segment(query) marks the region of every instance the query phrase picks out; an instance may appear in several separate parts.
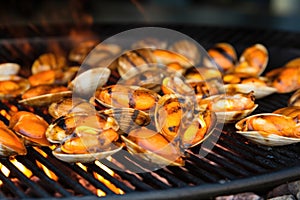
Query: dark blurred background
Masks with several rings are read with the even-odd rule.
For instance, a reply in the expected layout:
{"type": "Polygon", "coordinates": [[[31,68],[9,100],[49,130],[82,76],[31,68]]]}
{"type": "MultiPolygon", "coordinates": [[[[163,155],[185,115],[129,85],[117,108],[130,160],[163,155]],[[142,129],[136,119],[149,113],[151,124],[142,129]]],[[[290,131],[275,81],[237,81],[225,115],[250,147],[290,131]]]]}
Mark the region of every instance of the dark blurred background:
{"type": "Polygon", "coordinates": [[[54,0],[50,1],[32,0],[22,1],[14,0],[12,1],[2,1],[0,9],[0,25],[17,26],[27,24],[70,24],[113,23],[138,24],[142,23],[149,24],[191,24],[202,25],[225,26],[237,26],[294,31],[300,32],[300,0],[198,0],[118,0],[110,1],[88,0],[54,0]]]}

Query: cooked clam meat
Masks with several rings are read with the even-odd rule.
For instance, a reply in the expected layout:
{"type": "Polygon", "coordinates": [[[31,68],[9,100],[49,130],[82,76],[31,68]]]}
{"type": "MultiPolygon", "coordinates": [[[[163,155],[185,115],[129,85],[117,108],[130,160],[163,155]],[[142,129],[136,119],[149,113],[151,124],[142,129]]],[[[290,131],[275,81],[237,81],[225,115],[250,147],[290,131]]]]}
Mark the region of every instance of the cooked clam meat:
{"type": "Polygon", "coordinates": [[[103,88],[99,88],[95,93],[95,100],[102,104],[103,105],[109,107],[128,108],[132,108],[140,110],[148,110],[152,108],[155,104],[159,98],[158,94],[148,89],[136,86],[111,85],[103,88]]]}
{"type": "Polygon", "coordinates": [[[11,130],[1,121],[0,122],[0,155],[3,156],[26,155],[27,151],[22,140],[11,130]]]}
{"type": "Polygon", "coordinates": [[[30,86],[29,82],[25,79],[18,76],[10,75],[12,76],[4,76],[0,78],[0,99],[7,99],[16,97],[20,95],[26,91],[30,86]]]}
{"type": "Polygon", "coordinates": [[[42,71],[47,71],[53,69],[53,70],[57,69],[61,69],[65,67],[66,65],[66,61],[65,57],[61,55],[56,55],[51,53],[47,53],[39,56],[34,62],[31,69],[33,75],[42,71]]]}
{"type": "Polygon", "coordinates": [[[217,65],[220,68],[225,72],[234,67],[237,61],[237,55],[235,50],[233,46],[227,43],[216,43],[212,48],[208,49],[208,53],[209,55],[217,65]]]}
{"type": "Polygon", "coordinates": [[[294,120],[297,124],[300,123],[300,107],[298,106],[292,106],[288,107],[281,108],[273,112],[273,113],[278,114],[279,114],[293,118],[294,120]]]}
{"type": "Polygon", "coordinates": [[[269,58],[267,48],[261,44],[256,44],[254,45],[249,47],[245,49],[240,57],[239,61],[233,69],[234,73],[241,73],[248,74],[251,76],[259,76],[265,69],[268,63],[269,58]]]}
{"type": "Polygon", "coordinates": [[[177,146],[170,142],[163,136],[157,132],[143,127],[138,129],[132,130],[127,137],[121,136],[126,145],[127,150],[131,153],[143,159],[156,164],[161,165],[183,165],[184,161],[183,162],[181,150],[177,146]]]}
{"type": "Polygon", "coordinates": [[[15,131],[18,135],[19,136],[25,140],[25,144],[29,144],[41,146],[49,146],[50,144],[46,138],[45,132],[48,127],[48,123],[41,117],[33,113],[25,111],[19,111],[13,115],[12,116],[9,123],[9,128],[10,128],[15,131]]]}

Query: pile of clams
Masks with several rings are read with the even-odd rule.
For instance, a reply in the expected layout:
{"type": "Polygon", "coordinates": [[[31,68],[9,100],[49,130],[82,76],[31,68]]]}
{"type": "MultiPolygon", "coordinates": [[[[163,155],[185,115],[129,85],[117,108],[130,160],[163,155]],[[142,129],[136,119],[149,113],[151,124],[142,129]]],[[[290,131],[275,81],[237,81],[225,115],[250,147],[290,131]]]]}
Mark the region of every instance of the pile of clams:
{"type": "Polygon", "coordinates": [[[250,140],[266,145],[285,145],[300,141],[299,104],[299,89],[290,99],[288,108],[270,113],[265,113],[249,116],[258,106],[255,100],[276,92],[283,93],[291,92],[300,88],[299,59],[294,59],[281,68],[267,73],[265,77],[261,76],[270,60],[267,48],[261,44],[255,44],[246,48],[239,58],[233,46],[227,43],[218,43],[208,50],[208,58],[192,41],[182,40],[170,43],[153,38],[148,38],[135,42],[132,46],[135,50],[127,51],[111,62],[109,61],[121,52],[121,47],[115,44],[100,45],[94,40],[83,42],[71,49],[68,56],[51,53],[42,54],[33,63],[27,77],[20,76],[21,66],[15,63],[0,63],[0,98],[3,104],[19,103],[14,108],[7,112],[6,121],[0,121],[0,156],[26,155],[27,151],[26,146],[52,146],[54,157],[67,162],[91,162],[97,159],[103,159],[116,153],[125,150],[142,160],[159,165],[171,165],[180,166],[184,165],[185,151],[200,144],[210,136],[218,123],[234,123],[238,133],[242,134],[250,140]],[[93,54],[88,55],[93,48],[93,54]]]}

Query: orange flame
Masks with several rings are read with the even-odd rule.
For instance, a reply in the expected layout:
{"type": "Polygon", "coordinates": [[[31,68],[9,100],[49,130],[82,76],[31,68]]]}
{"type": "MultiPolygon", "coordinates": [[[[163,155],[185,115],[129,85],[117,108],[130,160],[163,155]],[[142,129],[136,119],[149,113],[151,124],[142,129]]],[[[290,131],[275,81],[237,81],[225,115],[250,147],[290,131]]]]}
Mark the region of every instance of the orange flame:
{"type": "Polygon", "coordinates": [[[31,170],[30,170],[21,163],[14,158],[9,160],[11,161],[10,162],[18,168],[20,172],[21,171],[27,178],[30,178],[33,174],[31,170]]]}
{"type": "MultiPolygon", "coordinates": [[[[7,177],[9,177],[10,171],[8,168],[1,163],[0,164],[0,169],[3,174],[7,177]]],[[[3,184],[3,181],[0,180],[0,186],[4,185],[3,184]]]]}
{"type": "MultiPolygon", "coordinates": [[[[55,181],[59,180],[58,179],[58,178],[55,173],[50,170],[45,166],[43,164],[36,160],[37,166],[44,171],[45,174],[51,179],[55,181]]],[[[46,158],[48,157],[47,153],[42,150],[41,149],[37,147],[32,147],[43,156],[46,158]]]]}

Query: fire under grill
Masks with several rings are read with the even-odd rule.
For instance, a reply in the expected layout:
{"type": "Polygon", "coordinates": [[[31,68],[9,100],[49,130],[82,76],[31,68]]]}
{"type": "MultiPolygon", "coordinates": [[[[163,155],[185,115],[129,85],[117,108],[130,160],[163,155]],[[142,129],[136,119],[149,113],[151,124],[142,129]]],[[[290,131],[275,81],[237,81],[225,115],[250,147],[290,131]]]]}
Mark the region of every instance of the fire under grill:
{"type": "MultiPolygon", "coordinates": [[[[232,123],[216,129],[222,132],[214,147],[204,158],[199,156],[200,147],[193,148],[186,152],[186,163],[183,167],[169,166],[151,172],[133,173],[147,167],[130,154],[117,153],[106,159],[87,164],[69,164],[56,159],[52,154],[50,148],[28,147],[28,154],[24,156],[17,156],[13,158],[0,158],[0,199],[18,198],[25,199],[52,199],[56,198],[75,199],[95,199],[99,197],[114,199],[180,199],[184,197],[195,198],[212,198],[219,195],[248,191],[253,191],[263,195],[271,188],[288,181],[292,181],[300,178],[300,145],[296,144],[279,147],[270,147],[254,144],[236,133],[232,123]],[[130,163],[129,168],[125,172],[122,168],[123,162],[130,163]]],[[[299,34],[286,32],[212,27],[178,26],[165,26],[186,34],[193,38],[205,47],[221,41],[231,43],[237,48],[238,52],[245,47],[255,43],[263,43],[268,49],[270,53],[270,60],[268,70],[282,65],[290,59],[300,55],[299,34]]],[[[15,27],[14,31],[22,35],[12,35],[12,29],[3,28],[4,33],[0,42],[0,62],[16,62],[25,67],[30,67],[34,59],[43,53],[62,50],[68,52],[79,34],[70,39],[68,30],[72,28],[68,26],[48,28],[29,26],[31,27],[15,27]],[[54,32],[61,29],[60,33],[54,32]]],[[[274,94],[257,101],[259,106],[254,113],[271,112],[287,105],[287,101],[291,94],[274,94]]],[[[91,27],[91,30],[103,39],[114,34],[133,27],[133,26],[100,25],[91,27]]],[[[8,123],[6,115],[14,106],[21,110],[25,108],[15,102],[2,101],[0,105],[0,120],[8,123]]],[[[37,108],[33,111],[43,116],[42,111],[37,108]]],[[[218,133],[210,135],[218,138],[218,133]]]]}

